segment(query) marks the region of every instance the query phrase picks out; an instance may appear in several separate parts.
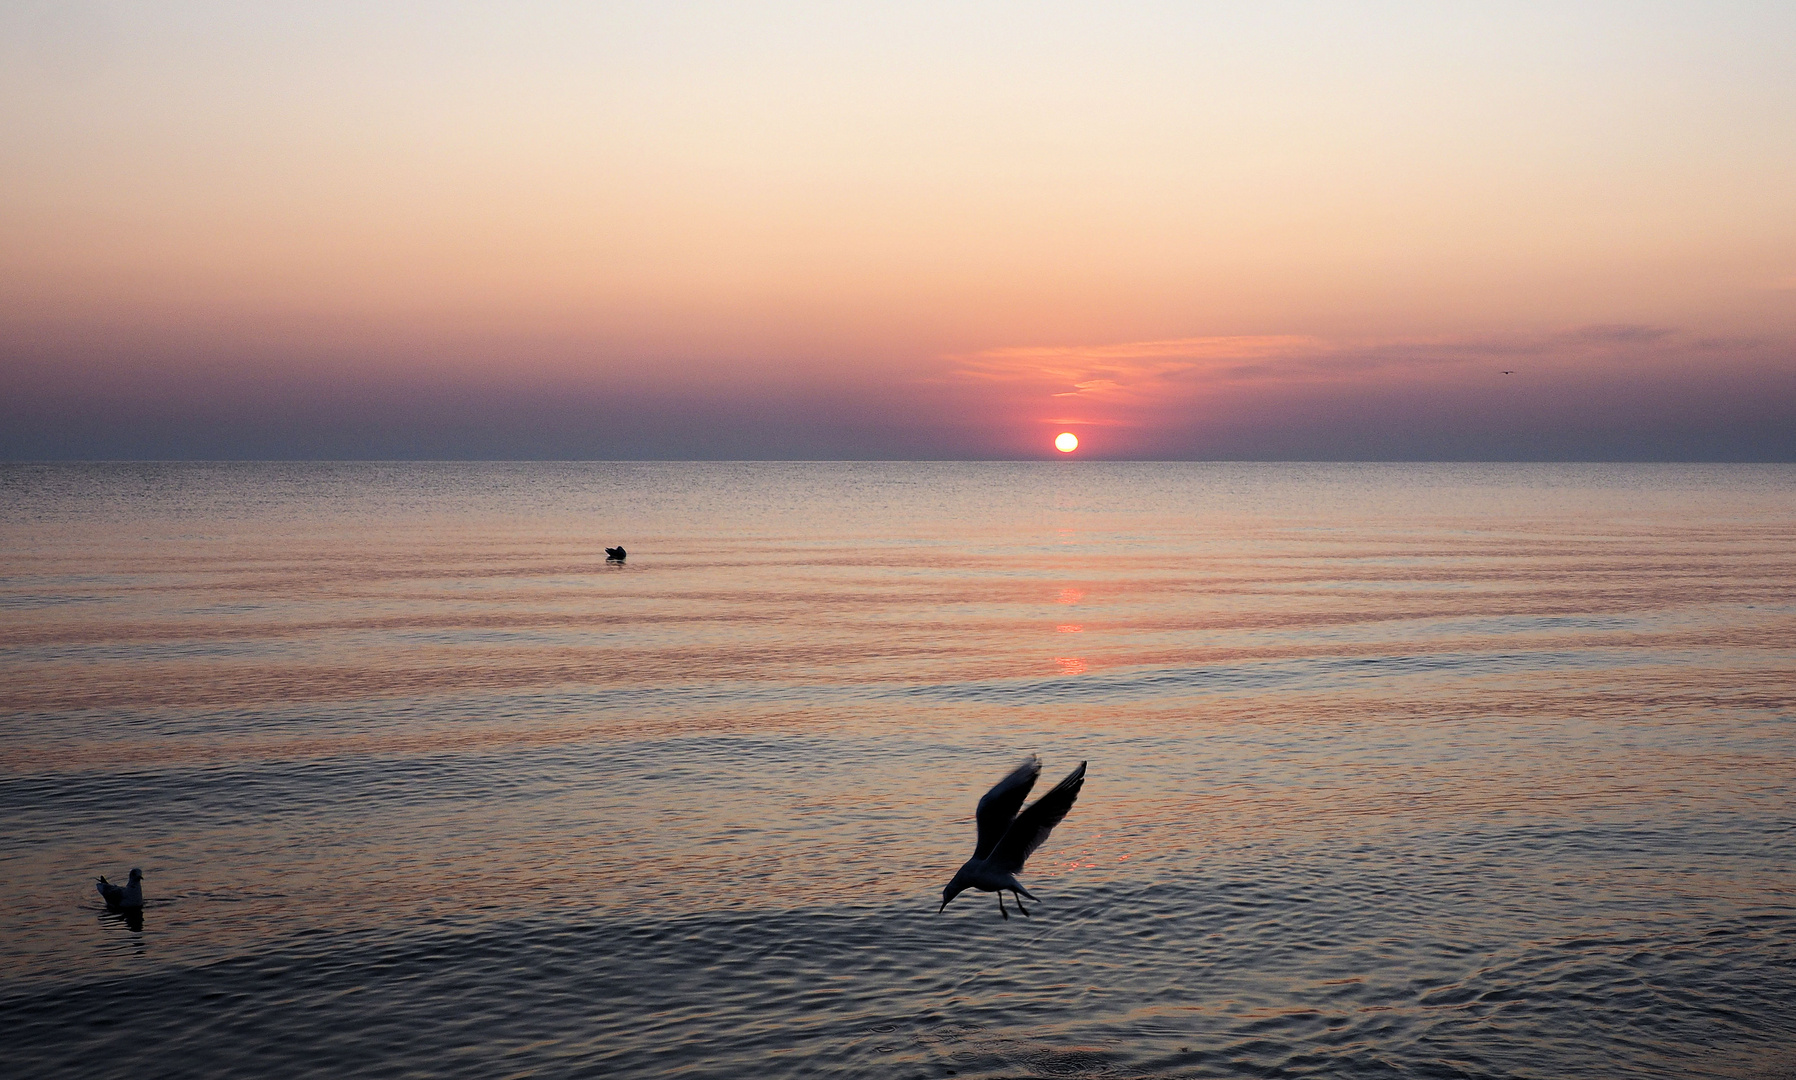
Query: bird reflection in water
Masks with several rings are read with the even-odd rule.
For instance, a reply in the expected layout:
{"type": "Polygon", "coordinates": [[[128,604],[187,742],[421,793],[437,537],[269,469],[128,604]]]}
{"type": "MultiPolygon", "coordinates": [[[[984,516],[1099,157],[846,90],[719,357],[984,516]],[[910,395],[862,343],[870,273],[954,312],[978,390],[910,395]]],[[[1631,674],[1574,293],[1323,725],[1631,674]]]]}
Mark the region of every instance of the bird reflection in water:
{"type": "Polygon", "coordinates": [[[977,839],[975,852],[943,889],[942,912],[954,897],[969,888],[997,893],[1001,914],[1008,921],[1008,913],[1001,892],[1011,891],[1020,913],[1029,916],[1020,899],[1037,899],[1016,880],[1028,856],[1045,841],[1052,829],[1065,818],[1083,786],[1087,762],[1083,762],[1058,785],[1026,809],[1018,812],[1040,773],[1040,761],[1033,755],[987,792],[976,808],[977,839]]]}

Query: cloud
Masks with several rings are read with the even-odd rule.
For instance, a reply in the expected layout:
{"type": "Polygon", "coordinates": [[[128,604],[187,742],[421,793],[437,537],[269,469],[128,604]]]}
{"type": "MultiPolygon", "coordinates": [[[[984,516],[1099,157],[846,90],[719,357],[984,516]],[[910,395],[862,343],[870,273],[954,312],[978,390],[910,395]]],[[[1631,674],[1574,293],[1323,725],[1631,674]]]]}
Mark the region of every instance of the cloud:
{"type": "Polygon", "coordinates": [[[1597,324],[1568,331],[1549,337],[1546,341],[1602,345],[1636,345],[1661,341],[1673,336],[1676,331],[1666,328],[1635,324],[1597,324]]]}
{"type": "Polygon", "coordinates": [[[977,394],[1018,403],[1039,400],[1052,403],[1057,411],[1056,422],[1108,425],[1124,423],[1123,415],[1188,398],[1209,384],[1260,378],[1266,372],[1327,354],[1328,343],[1312,337],[1281,335],[1190,338],[1081,346],[1025,346],[1000,348],[950,357],[950,369],[942,382],[977,394]]]}

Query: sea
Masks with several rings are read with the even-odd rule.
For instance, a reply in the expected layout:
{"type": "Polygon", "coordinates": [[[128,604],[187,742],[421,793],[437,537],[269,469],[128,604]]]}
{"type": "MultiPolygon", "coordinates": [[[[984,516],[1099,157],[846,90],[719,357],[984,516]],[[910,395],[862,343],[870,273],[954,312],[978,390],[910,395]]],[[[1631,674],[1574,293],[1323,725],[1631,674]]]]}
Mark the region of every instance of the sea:
{"type": "Polygon", "coordinates": [[[93,463],[0,465],[0,1071],[9,1077],[1419,1077],[1796,1078],[1796,465],[1127,463],[1064,460],[1008,463],[93,463]],[[942,887],[972,853],[977,799],[1032,753],[1041,759],[1040,793],[1085,761],[1083,793],[1025,868],[1027,914],[972,891],[940,910],[942,887]],[[108,911],[93,886],[144,871],[142,914],[108,911]]]}

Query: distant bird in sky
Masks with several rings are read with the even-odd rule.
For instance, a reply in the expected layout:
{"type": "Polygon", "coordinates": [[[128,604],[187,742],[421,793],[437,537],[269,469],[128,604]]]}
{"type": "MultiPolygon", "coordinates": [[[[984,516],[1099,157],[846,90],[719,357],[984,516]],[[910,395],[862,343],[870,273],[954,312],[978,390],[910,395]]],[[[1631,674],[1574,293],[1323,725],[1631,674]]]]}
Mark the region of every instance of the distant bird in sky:
{"type": "Polygon", "coordinates": [[[1002,916],[1009,919],[1001,892],[1011,891],[1021,914],[1028,915],[1021,898],[1037,899],[1016,880],[1028,856],[1045,841],[1052,829],[1063,820],[1077,798],[1085,779],[1086,761],[1082,763],[1058,785],[1027,808],[1018,812],[1038,777],[1041,765],[1033,754],[1024,763],[990,789],[979,802],[976,810],[977,840],[975,852],[944,888],[940,913],[955,896],[969,888],[997,893],[1002,916]]]}
{"type": "Polygon", "coordinates": [[[615,547],[608,547],[605,549],[608,561],[624,561],[626,557],[627,553],[624,547],[620,545],[615,547]]]}
{"type": "Polygon", "coordinates": [[[141,869],[133,868],[129,871],[128,883],[122,887],[111,883],[103,876],[98,878],[95,887],[109,908],[122,909],[141,909],[143,905],[141,882],[143,875],[141,869]]]}

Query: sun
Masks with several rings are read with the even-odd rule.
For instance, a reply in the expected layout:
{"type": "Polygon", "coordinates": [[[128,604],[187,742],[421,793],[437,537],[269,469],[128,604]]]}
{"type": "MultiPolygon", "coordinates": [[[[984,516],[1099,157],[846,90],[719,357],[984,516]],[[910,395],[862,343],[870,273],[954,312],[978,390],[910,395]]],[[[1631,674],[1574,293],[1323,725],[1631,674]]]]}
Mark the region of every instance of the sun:
{"type": "Polygon", "coordinates": [[[1078,438],[1072,432],[1064,432],[1055,437],[1054,444],[1056,449],[1063,453],[1070,453],[1078,448],[1079,442],[1078,438]]]}

